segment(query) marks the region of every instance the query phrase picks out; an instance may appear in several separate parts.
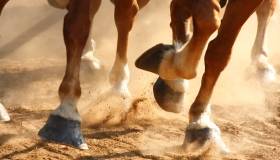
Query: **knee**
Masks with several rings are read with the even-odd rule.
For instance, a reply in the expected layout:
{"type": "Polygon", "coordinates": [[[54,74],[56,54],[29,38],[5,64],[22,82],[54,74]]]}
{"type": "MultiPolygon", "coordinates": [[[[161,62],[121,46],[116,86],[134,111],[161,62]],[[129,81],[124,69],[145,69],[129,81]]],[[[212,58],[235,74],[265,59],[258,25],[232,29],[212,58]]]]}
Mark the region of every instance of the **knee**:
{"type": "Polygon", "coordinates": [[[198,32],[206,33],[211,34],[217,30],[220,26],[221,22],[220,15],[220,11],[221,9],[218,3],[210,2],[208,1],[204,3],[210,3],[207,5],[198,5],[194,7],[193,12],[194,25],[196,25],[196,27],[199,31],[198,32]]]}
{"type": "Polygon", "coordinates": [[[276,8],[277,4],[277,0],[265,0],[267,1],[263,1],[259,6],[256,11],[256,13],[259,19],[261,16],[261,18],[266,17],[272,16],[272,15],[274,12],[276,8]]]}
{"type": "Polygon", "coordinates": [[[207,16],[202,19],[200,19],[195,22],[197,24],[197,28],[200,30],[197,32],[202,32],[204,33],[211,34],[218,30],[218,29],[220,26],[221,21],[220,20],[219,16],[207,16]]]}

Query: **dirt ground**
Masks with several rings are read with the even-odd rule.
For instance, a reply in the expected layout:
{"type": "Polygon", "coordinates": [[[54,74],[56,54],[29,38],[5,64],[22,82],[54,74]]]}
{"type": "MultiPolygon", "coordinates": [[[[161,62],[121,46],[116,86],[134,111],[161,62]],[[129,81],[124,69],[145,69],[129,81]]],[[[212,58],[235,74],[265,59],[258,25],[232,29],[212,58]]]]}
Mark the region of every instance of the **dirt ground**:
{"type": "MultiPolygon", "coordinates": [[[[169,6],[170,0],[154,0],[140,12],[130,36],[129,55],[129,64],[131,71],[130,89],[133,96],[131,102],[125,102],[121,99],[107,94],[109,87],[107,78],[114,59],[117,38],[113,15],[113,5],[104,0],[94,22],[94,35],[97,45],[96,55],[102,62],[105,68],[101,71],[89,72],[85,65],[82,66],[81,78],[83,91],[79,106],[79,110],[83,118],[83,133],[90,149],[86,151],[82,151],[61,145],[40,142],[37,133],[46,120],[50,112],[59,104],[57,90],[63,76],[65,65],[65,50],[61,28],[65,11],[55,9],[47,5],[46,1],[40,0],[33,1],[27,0],[17,1],[11,1],[4,11],[0,19],[0,99],[10,112],[12,121],[8,123],[0,123],[0,159],[35,160],[75,159],[79,160],[120,159],[158,159],[162,160],[175,159],[200,159],[253,160],[257,159],[270,160],[280,160],[280,85],[263,88],[256,79],[248,76],[250,60],[250,51],[256,32],[256,18],[254,14],[243,28],[235,45],[231,62],[220,78],[215,90],[212,101],[213,118],[221,129],[223,138],[231,150],[230,155],[220,155],[214,150],[200,157],[193,158],[183,153],[172,150],[183,142],[185,128],[187,124],[187,112],[198,91],[203,70],[203,60],[200,64],[198,77],[190,82],[190,88],[185,99],[186,108],[184,112],[180,114],[168,113],[160,109],[154,100],[152,93],[152,85],[157,77],[153,74],[142,71],[134,67],[134,61],[141,53],[151,46],[160,42],[171,43],[171,31],[169,27],[169,6]],[[132,107],[124,124],[116,126],[126,107],[132,107]]],[[[269,27],[267,48],[269,52],[270,59],[279,73],[280,69],[279,56],[280,52],[279,39],[280,14],[278,9],[269,27]]]]}

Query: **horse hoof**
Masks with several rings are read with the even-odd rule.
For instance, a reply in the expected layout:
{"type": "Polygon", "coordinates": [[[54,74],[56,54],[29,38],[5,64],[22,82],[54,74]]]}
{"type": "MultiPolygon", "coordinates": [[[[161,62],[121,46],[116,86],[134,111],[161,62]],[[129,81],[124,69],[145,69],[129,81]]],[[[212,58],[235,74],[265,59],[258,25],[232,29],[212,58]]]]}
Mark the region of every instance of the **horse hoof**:
{"type": "Polygon", "coordinates": [[[214,128],[207,127],[203,128],[187,128],[186,131],[185,138],[184,142],[182,146],[184,151],[196,155],[200,155],[204,153],[210,149],[212,147],[210,146],[216,145],[221,153],[224,154],[228,154],[230,151],[224,143],[220,135],[220,133],[219,129],[217,130],[214,128]]]}
{"type": "Polygon", "coordinates": [[[46,123],[42,129],[40,130],[38,134],[41,138],[41,139],[49,141],[67,145],[84,150],[88,149],[88,147],[84,140],[83,136],[82,136],[80,128],[81,124],[79,121],[66,119],[57,115],[50,115],[46,123]]]}
{"type": "Polygon", "coordinates": [[[10,118],[8,113],[4,106],[0,103],[0,121],[5,122],[11,121],[10,120],[10,118]]]}
{"type": "MultiPolygon", "coordinates": [[[[181,91],[177,91],[170,87],[164,80],[159,77],[155,83],[153,87],[153,91],[154,95],[156,101],[163,110],[170,112],[179,113],[181,112],[183,108],[184,94],[184,89],[181,89],[181,91]]],[[[174,79],[174,81],[170,83],[176,83],[174,79]]]]}
{"type": "Polygon", "coordinates": [[[275,81],[276,79],[276,72],[273,66],[271,65],[270,65],[266,68],[260,69],[259,68],[257,73],[259,77],[259,78],[264,84],[268,84],[275,81]]]}
{"type": "Polygon", "coordinates": [[[197,128],[191,129],[187,128],[186,130],[184,143],[183,143],[182,147],[184,151],[193,155],[200,155],[204,153],[211,147],[212,141],[212,132],[210,128],[206,127],[207,128],[197,128]]]}
{"type": "Polygon", "coordinates": [[[175,47],[172,45],[159,44],[151,48],[146,51],[136,60],[135,65],[136,67],[153,73],[158,74],[160,65],[165,54],[171,51],[175,53],[175,47]]]}

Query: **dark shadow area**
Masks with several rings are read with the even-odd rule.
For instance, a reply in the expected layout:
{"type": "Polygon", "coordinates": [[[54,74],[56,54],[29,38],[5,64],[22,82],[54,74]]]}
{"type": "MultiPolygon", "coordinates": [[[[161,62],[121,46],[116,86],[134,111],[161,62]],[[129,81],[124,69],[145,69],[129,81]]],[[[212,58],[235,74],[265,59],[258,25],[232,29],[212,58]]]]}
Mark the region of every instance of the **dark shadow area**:
{"type": "MultiPolygon", "coordinates": [[[[30,28],[24,31],[19,35],[17,37],[10,41],[5,43],[6,44],[1,45],[0,52],[0,58],[3,58],[9,55],[26,43],[31,40],[35,37],[42,33],[48,29],[52,26],[59,22],[63,17],[62,15],[61,17],[61,12],[57,11],[58,12],[54,12],[48,13],[48,15],[38,21],[35,25],[31,26],[30,27],[30,28]]],[[[21,8],[19,9],[18,7],[12,9],[17,10],[25,10],[30,12],[30,8],[21,8]]],[[[45,6],[41,8],[43,13],[46,9],[48,9],[50,8],[45,6]]],[[[36,14],[36,12],[32,12],[29,14],[36,14]]],[[[62,35],[62,28],[61,30],[61,37],[62,35]]]]}
{"type": "Polygon", "coordinates": [[[60,79],[57,77],[62,77],[64,72],[64,66],[59,66],[55,65],[57,66],[50,66],[36,69],[32,70],[26,70],[22,69],[23,71],[16,72],[12,71],[11,72],[9,71],[0,73],[0,78],[1,76],[0,82],[0,86],[1,90],[0,93],[0,97],[1,97],[7,92],[25,88],[26,87],[30,84],[34,82],[39,81],[55,79],[60,79]]]}
{"type": "Polygon", "coordinates": [[[91,134],[85,134],[86,139],[87,138],[98,139],[100,140],[105,139],[109,139],[114,138],[125,135],[133,133],[141,132],[143,130],[132,128],[127,128],[129,129],[125,129],[120,131],[104,131],[98,132],[91,134]]]}

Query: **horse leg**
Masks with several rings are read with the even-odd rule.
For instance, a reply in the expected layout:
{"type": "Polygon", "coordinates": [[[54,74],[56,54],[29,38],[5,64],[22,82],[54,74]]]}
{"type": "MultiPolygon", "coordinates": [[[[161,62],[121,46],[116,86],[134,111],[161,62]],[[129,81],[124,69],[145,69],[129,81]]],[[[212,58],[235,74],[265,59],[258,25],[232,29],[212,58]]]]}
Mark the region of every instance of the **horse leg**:
{"type": "Polygon", "coordinates": [[[174,44],[176,48],[180,48],[190,39],[189,26],[191,14],[187,7],[185,6],[185,2],[182,0],[172,0],[170,7],[170,9],[171,21],[170,26],[172,30],[173,40],[173,44],[174,44]]]}
{"type": "MultiPolygon", "coordinates": [[[[83,52],[82,57],[82,61],[87,64],[92,71],[101,69],[101,67],[100,60],[95,57],[94,58],[95,46],[96,48],[95,42],[93,38],[93,28],[91,25],[90,33],[84,49],[83,52]]],[[[101,3],[101,0],[93,0],[92,3],[91,16],[92,16],[90,20],[93,21],[94,19],[94,17],[100,7],[101,3]]]]}
{"type": "Polygon", "coordinates": [[[190,109],[189,114],[189,124],[186,130],[186,135],[183,147],[186,151],[188,151],[205,148],[209,144],[214,141],[220,148],[224,153],[229,151],[223,142],[220,136],[220,130],[210,118],[210,107],[209,102],[216,82],[220,74],[224,69],[229,61],[233,45],[240,30],[242,26],[248,18],[255,10],[262,1],[263,0],[257,0],[253,1],[249,0],[243,0],[241,1],[237,0],[235,1],[230,1],[226,9],[224,17],[220,27],[216,38],[210,42],[207,49],[205,57],[205,71],[202,80],[201,86],[198,94],[195,100],[190,109]]]}
{"type": "Polygon", "coordinates": [[[193,35],[189,42],[183,48],[178,51],[175,50],[174,46],[160,44],[150,49],[137,59],[136,64],[137,67],[157,74],[163,79],[172,80],[180,78],[189,79],[193,79],[196,75],[196,69],[203,50],[206,45],[208,40],[212,33],[218,29],[220,22],[219,17],[220,7],[219,3],[215,0],[211,0],[203,2],[184,1],[184,6],[188,7],[192,15],[194,28],[193,35]]]}
{"type": "Polygon", "coordinates": [[[270,82],[276,79],[276,72],[274,68],[268,61],[268,55],[264,48],[265,46],[265,42],[267,27],[269,23],[270,19],[274,12],[276,5],[276,0],[267,0],[262,2],[262,4],[258,7],[256,11],[258,22],[257,34],[255,40],[252,50],[252,52],[251,57],[253,66],[256,70],[257,73],[260,77],[263,82],[270,82]]]}
{"type": "MultiPolygon", "coordinates": [[[[92,26],[90,32],[90,33],[84,49],[83,51],[82,58],[82,62],[83,62],[89,66],[89,67],[92,71],[101,69],[101,65],[99,59],[98,60],[95,56],[94,58],[95,46],[96,48],[95,42],[92,36],[92,26]]],[[[70,1],[71,0],[48,0],[48,3],[52,6],[56,8],[62,9],[66,9],[70,1]]],[[[93,0],[91,5],[91,15],[90,20],[93,21],[95,15],[100,7],[101,3],[101,0],[93,0]]]]}
{"type": "Polygon", "coordinates": [[[115,60],[109,76],[109,79],[114,91],[115,91],[123,97],[129,97],[130,93],[128,88],[129,78],[129,70],[127,62],[127,50],[129,33],[131,30],[133,25],[134,19],[139,9],[138,5],[137,0],[116,0],[114,1],[115,5],[115,11],[114,15],[115,19],[115,23],[117,28],[118,33],[117,48],[115,60]]]}
{"type": "MultiPolygon", "coordinates": [[[[155,83],[153,87],[153,91],[156,102],[158,103],[160,107],[166,111],[171,112],[178,113],[182,111],[183,107],[184,96],[186,91],[188,87],[188,81],[183,79],[169,80],[163,80],[160,76],[155,83]]],[[[176,50],[181,48],[190,38],[189,28],[190,19],[191,15],[186,6],[184,6],[184,1],[180,0],[173,0],[170,5],[171,21],[170,26],[172,30],[173,36],[173,46],[174,44],[176,50]]]]}
{"type": "Polygon", "coordinates": [[[4,7],[7,3],[9,0],[4,0],[0,1],[0,16],[4,7]]]}
{"type": "Polygon", "coordinates": [[[79,79],[80,65],[82,52],[88,37],[90,29],[91,23],[91,0],[72,0],[68,6],[68,12],[64,19],[64,31],[63,29],[65,43],[67,52],[67,61],[65,74],[61,84],[59,88],[59,95],[61,103],[56,110],[52,112],[43,128],[39,132],[39,136],[43,139],[73,146],[82,149],[86,149],[88,148],[81,133],[80,127],[81,123],[81,119],[79,114],[77,110],[77,103],[81,93],[80,83],[79,79]]]}
{"type": "MultiPolygon", "coordinates": [[[[5,121],[3,122],[10,121],[10,119],[9,115],[7,111],[2,103],[0,103],[0,121],[5,121]]],[[[0,16],[4,7],[7,3],[9,0],[4,0],[0,1],[0,16]]]]}

